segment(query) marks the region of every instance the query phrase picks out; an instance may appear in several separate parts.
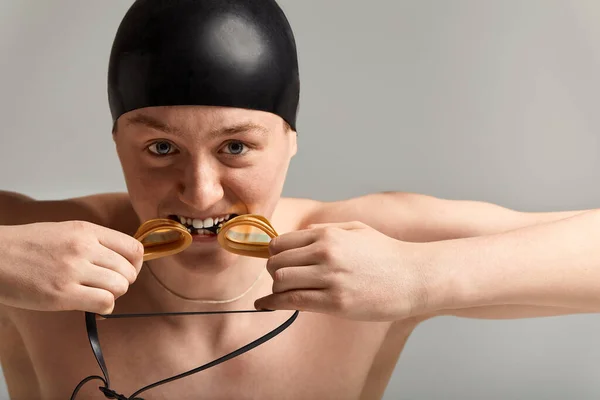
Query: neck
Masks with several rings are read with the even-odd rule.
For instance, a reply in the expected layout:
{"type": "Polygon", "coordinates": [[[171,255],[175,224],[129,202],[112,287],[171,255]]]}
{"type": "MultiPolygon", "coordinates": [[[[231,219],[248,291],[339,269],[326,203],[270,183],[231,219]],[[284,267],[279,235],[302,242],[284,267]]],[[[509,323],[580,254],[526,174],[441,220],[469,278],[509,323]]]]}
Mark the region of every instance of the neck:
{"type": "Polygon", "coordinates": [[[160,309],[172,311],[202,310],[253,309],[254,300],[270,293],[270,285],[272,281],[265,267],[265,260],[236,257],[236,260],[221,268],[204,265],[192,265],[179,262],[170,258],[155,260],[145,263],[138,278],[139,284],[144,287],[147,294],[160,309]]]}

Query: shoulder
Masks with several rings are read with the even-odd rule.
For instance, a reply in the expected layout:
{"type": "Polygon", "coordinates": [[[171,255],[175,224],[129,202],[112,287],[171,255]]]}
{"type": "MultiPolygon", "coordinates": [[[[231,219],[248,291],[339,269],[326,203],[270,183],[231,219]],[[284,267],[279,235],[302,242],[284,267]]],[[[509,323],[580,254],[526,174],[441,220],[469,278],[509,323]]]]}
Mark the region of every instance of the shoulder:
{"type": "Polygon", "coordinates": [[[321,224],[358,221],[393,237],[404,237],[410,229],[406,229],[416,220],[414,212],[415,204],[421,199],[422,195],[399,192],[378,192],[334,201],[320,202],[315,202],[303,219],[301,229],[313,224],[321,224]]]}
{"type": "Polygon", "coordinates": [[[64,199],[48,200],[37,200],[31,197],[18,193],[4,191],[0,193],[0,225],[13,225],[40,222],[56,222],[72,220],[82,220],[125,232],[135,231],[139,222],[126,193],[105,193],[64,199]]]}
{"type": "Polygon", "coordinates": [[[387,234],[397,235],[412,217],[411,208],[421,195],[395,192],[379,192],[333,201],[321,201],[298,198],[288,198],[282,199],[281,206],[277,208],[279,213],[287,216],[293,215],[295,219],[295,229],[304,229],[310,225],[355,221],[359,221],[387,234]],[[398,223],[390,225],[391,220],[398,223]]]}

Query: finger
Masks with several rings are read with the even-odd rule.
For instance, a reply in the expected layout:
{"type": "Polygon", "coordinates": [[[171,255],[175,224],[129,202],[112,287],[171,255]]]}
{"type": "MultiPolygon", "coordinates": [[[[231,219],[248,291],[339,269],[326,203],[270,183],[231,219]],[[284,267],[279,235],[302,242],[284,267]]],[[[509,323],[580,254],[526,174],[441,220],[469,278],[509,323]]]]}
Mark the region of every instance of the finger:
{"type": "Polygon", "coordinates": [[[359,221],[350,221],[346,222],[328,223],[311,224],[306,227],[312,230],[324,228],[328,227],[332,227],[347,230],[352,230],[364,228],[367,225],[359,221]]]}
{"type": "Polygon", "coordinates": [[[133,265],[138,273],[142,267],[144,250],[143,246],[140,241],[130,236],[117,231],[106,228],[95,226],[97,236],[100,243],[107,248],[117,253],[129,261],[130,264],[133,265]]]}
{"type": "Polygon", "coordinates": [[[326,300],[326,292],[321,290],[294,290],[281,293],[272,294],[256,300],[254,304],[256,309],[269,310],[288,310],[311,311],[318,311],[323,308],[323,305],[326,300]]]}
{"type": "Polygon", "coordinates": [[[137,278],[139,271],[129,260],[120,254],[108,248],[101,246],[96,252],[94,257],[88,261],[96,265],[118,273],[124,277],[131,284],[133,284],[137,278]]]}
{"type": "Polygon", "coordinates": [[[271,255],[275,255],[279,253],[290,249],[303,247],[308,245],[316,241],[317,237],[314,232],[307,230],[300,230],[287,233],[281,235],[272,239],[269,244],[269,250],[271,255]]]}
{"type": "Polygon", "coordinates": [[[318,264],[319,259],[315,254],[314,247],[314,243],[312,243],[307,246],[299,248],[294,248],[281,252],[270,257],[267,261],[266,267],[270,275],[273,276],[278,269],[285,267],[296,266],[294,267],[308,266],[318,264]]]}
{"type": "Polygon", "coordinates": [[[114,298],[122,297],[129,289],[129,282],[121,274],[106,268],[92,264],[86,269],[80,279],[80,283],[81,285],[93,288],[102,289],[110,292],[114,298]]]}
{"type": "Polygon", "coordinates": [[[319,272],[318,266],[310,266],[308,267],[289,267],[278,269],[273,276],[273,288],[272,290],[274,294],[281,293],[292,290],[306,290],[323,289],[327,288],[327,282],[319,272]]]}
{"type": "Polygon", "coordinates": [[[109,314],[113,312],[115,304],[115,300],[113,294],[106,290],[92,287],[78,285],[70,294],[69,297],[70,309],[74,310],[83,311],[100,314],[109,314]]]}

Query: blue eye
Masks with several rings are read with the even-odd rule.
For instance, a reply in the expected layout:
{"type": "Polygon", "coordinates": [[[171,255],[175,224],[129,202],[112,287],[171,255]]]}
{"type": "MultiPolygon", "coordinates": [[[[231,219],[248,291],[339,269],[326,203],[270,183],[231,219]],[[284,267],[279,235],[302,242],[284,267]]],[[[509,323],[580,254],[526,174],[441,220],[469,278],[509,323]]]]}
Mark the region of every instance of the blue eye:
{"type": "Polygon", "coordinates": [[[149,150],[153,153],[157,155],[168,155],[174,148],[174,147],[171,143],[164,141],[159,141],[161,142],[156,142],[152,144],[149,146],[149,150]]]}
{"type": "Polygon", "coordinates": [[[224,147],[229,151],[226,151],[226,153],[235,155],[239,155],[243,153],[246,149],[246,145],[240,142],[230,142],[224,147]]]}

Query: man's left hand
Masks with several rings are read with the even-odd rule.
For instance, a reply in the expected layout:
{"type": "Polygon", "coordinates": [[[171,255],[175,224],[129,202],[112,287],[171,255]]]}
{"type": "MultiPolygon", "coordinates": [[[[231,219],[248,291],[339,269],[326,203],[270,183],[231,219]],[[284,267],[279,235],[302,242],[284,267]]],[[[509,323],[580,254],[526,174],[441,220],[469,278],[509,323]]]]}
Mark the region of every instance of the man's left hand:
{"type": "Polygon", "coordinates": [[[269,248],[271,256],[266,266],[273,279],[273,293],[254,302],[257,309],[283,310],[297,310],[328,314],[349,319],[368,321],[392,321],[418,315],[426,308],[427,295],[425,274],[414,245],[391,238],[361,222],[312,225],[307,229],[284,234],[272,240],[269,248]]]}

